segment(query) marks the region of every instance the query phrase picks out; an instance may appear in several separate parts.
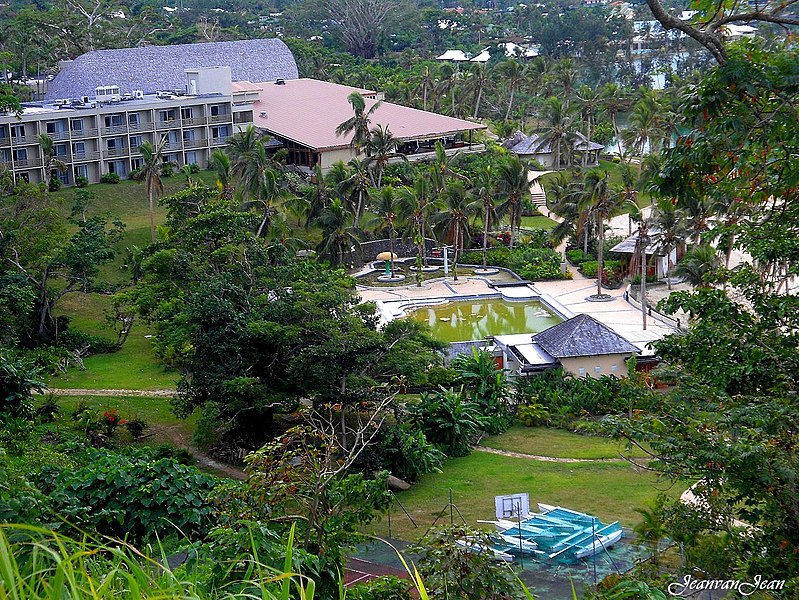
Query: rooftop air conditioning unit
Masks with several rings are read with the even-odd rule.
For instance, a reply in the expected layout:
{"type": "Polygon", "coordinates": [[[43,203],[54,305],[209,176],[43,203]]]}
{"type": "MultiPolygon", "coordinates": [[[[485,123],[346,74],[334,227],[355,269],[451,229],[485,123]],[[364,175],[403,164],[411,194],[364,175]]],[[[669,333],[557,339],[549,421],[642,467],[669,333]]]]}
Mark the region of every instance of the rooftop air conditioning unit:
{"type": "Polygon", "coordinates": [[[71,103],[69,99],[56,99],[54,103],[57,106],[67,105],[71,103]]]}
{"type": "Polygon", "coordinates": [[[268,116],[266,111],[262,111],[259,113],[259,117],[263,118],[267,118],[267,116],[268,116]]]}
{"type": "Polygon", "coordinates": [[[285,85],[285,80],[281,78],[277,79],[276,78],[275,84],[278,85],[285,85]]]}
{"type": "Polygon", "coordinates": [[[85,95],[81,97],[81,102],[85,104],[88,104],[90,99],[88,98],[90,97],[85,95]]]}
{"type": "Polygon", "coordinates": [[[144,95],[143,90],[133,90],[132,94],[134,99],[143,99],[144,95]]]}

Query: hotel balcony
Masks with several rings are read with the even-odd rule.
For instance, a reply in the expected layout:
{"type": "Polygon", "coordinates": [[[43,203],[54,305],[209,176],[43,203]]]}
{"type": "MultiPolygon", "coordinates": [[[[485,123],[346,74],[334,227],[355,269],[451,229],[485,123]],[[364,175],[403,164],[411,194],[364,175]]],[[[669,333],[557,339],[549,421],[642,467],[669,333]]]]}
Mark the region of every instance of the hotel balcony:
{"type": "Polygon", "coordinates": [[[100,156],[100,151],[86,151],[84,152],[74,152],[72,155],[73,162],[83,162],[88,161],[99,160],[100,156]]]}
{"type": "Polygon", "coordinates": [[[129,124],[129,132],[142,132],[153,131],[155,125],[151,122],[141,122],[134,124],[129,124]]]}
{"type": "Polygon", "coordinates": [[[127,133],[128,129],[127,125],[123,124],[124,125],[118,125],[107,127],[102,127],[102,135],[117,135],[127,133]]]}
{"type": "Polygon", "coordinates": [[[71,135],[72,139],[80,139],[93,138],[97,137],[99,133],[97,129],[91,128],[87,129],[77,130],[72,130],[71,135]]]}
{"type": "Polygon", "coordinates": [[[208,146],[208,139],[194,139],[192,140],[184,140],[183,145],[185,149],[204,148],[208,146]]]}

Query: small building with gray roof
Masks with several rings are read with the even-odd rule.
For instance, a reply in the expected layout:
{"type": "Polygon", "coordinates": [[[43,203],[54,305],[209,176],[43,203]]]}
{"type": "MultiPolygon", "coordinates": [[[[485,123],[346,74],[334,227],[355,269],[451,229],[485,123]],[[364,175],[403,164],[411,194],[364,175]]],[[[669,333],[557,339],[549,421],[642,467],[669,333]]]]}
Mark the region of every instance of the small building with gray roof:
{"type": "Polygon", "coordinates": [[[512,370],[523,376],[549,369],[561,367],[568,372],[576,376],[599,377],[603,375],[623,376],[627,374],[626,362],[630,357],[639,353],[639,349],[609,327],[587,314],[580,314],[532,336],[526,335],[496,336],[494,340],[495,344],[504,354],[504,363],[512,370]]]}

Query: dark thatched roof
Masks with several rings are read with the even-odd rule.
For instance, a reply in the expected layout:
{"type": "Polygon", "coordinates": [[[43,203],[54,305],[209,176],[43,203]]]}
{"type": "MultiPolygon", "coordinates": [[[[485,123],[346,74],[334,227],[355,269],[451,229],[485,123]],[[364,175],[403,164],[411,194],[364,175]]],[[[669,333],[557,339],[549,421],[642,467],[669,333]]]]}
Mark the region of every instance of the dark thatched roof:
{"type": "Polygon", "coordinates": [[[233,81],[269,82],[278,79],[296,79],[298,75],[297,65],[291,52],[284,42],[278,39],[254,39],[249,40],[156,46],[91,51],[82,55],[65,65],[62,71],[49,84],[46,99],[90,97],[94,96],[95,88],[102,85],[118,85],[124,94],[138,89],[150,94],[159,90],[184,90],[186,85],[185,70],[199,67],[230,66],[233,81]]]}
{"type": "Polygon", "coordinates": [[[565,358],[600,355],[637,353],[638,349],[621,336],[605,325],[587,314],[581,314],[532,336],[533,341],[543,348],[549,354],[557,358],[565,358]]]}

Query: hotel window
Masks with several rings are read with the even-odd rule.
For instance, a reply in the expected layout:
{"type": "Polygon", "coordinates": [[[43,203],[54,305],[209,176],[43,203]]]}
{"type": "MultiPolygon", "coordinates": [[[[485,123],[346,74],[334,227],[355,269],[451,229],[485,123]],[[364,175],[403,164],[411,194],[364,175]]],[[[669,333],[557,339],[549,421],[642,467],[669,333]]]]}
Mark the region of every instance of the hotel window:
{"type": "Polygon", "coordinates": [[[70,183],[69,178],[69,172],[67,171],[60,172],[59,170],[58,175],[58,177],[62,184],[68,184],[70,183]]]}
{"type": "Polygon", "coordinates": [[[193,108],[191,107],[187,107],[185,108],[181,108],[181,119],[192,119],[193,117],[193,108]]]}
{"type": "Polygon", "coordinates": [[[72,149],[73,155],[77,156],[81,156],[85,155],[85,142],[74,142],[72,145],[72,149]]]}
{"type": "Polygon", "coordinates": [[[137,113],[130,113],[128,116],[128,121],[129,125],[134,127],[139,125],[140,123],[140,115],[137,113]]]}
{"type": "Polygon", "coordinates": [[[216,116],[225,115],[228,113],[226,105],[212,105],[210,108],[210,112],[211,116],[216,116]]]}
{"type": "Polygon", "coordinates": [[[27,149],[23,148],[24,149],[15,149],[14,152],[14,160],[17,161],[24,161],[28,160],[27,149]]]}
{"type": "Polygon", "coordinates": [[[159,118],[161,122],[171,122],[175,121],[175,112],[173,108],[168,110],[161,110],[159,113],[159,118]]]}
{"type": "Polygon", "coordinates": [[[182,135],[184,143],[185,142],[187,142],[194,141],[195,137],[195,131],[193,130],[184,130],[182,135]]]}
{"type": "Polygon", "coordinates": [[[578,375],[581,377],[585,376],[586,372],[585,368],[579,368],[578,375]]]}
{"type": "Polygon", "coordinates": [[[132,135],[134,136],[130,136],[130,147],[133,149],[137,149],[142,145],[143,141],[143,136],[139,135],[132,135]]]}
{"type": "Polygon", "coordinates": [[[119,144],[119,142],[116,138],[112,138],[107,140],[107,149],[110,151],[115,150],[119,148],[121,148],[121,144],[119,144]]]}
{"type": "Polygon", "coordinates": [[[212,127],[212,137],[216,139],[229,137],[229,130],[227,126],[220,126],[218,127],[212,127]]]}
{"type": "Polygon", "coordinates": [[[132,168],[136,170],[142,168],[144,164],[144,162],[142,158],[132,158],[131,160],[132,168]]]}
{"type": "Polygon", "coordinates": [[[116,114],[110,115],[105,116],[104,120],[105,124],[105,127],[115,127],[123,125],[123,116],[120,114],[116,114]]]}
{"type": "Polygon", "coordinates": [[[83,121],[79,119],[73,119],[70,123],[70,125],[71,131],[75,132],[79,132],[83,131],[83,121]]]}
{"type": "Polygon", "coordinates": [[[594,372],[597,374],[601,373],[602,369],[601,366],[595,366],[594,368],[594,372]]]}
{"type": "Polygon", "coordinates": [[[25,138],[25,130],[24,125],[18,124],[16,125],[11,125],[10,129],[12,138],[25,138]]]}
{"type": "Polygon", "coordinates": [[[618,366],[615,364],[611,366],[611,372],[615,372],[614,373],[618,371],[618,366]]]}
{"type": "Polygon", "coordinates": [[[198,164],[197,155],[197,153],[193,151],[189,152],[185,152],[185,164],[198,164]]]}
{"type": "Polygon", "coordinates": [[[79,165],[74,168],[74,173],[76,178],[79,177],[83,177],[87,179],[89,174],[87,165],[79,165]]]}
{"type": "Polygon", "coordinates": [[[55,148],[56,156],[61,157],[65,157],[68,153],[67,143],[60,143],[59,144],[55,144],[55,148]]]}

